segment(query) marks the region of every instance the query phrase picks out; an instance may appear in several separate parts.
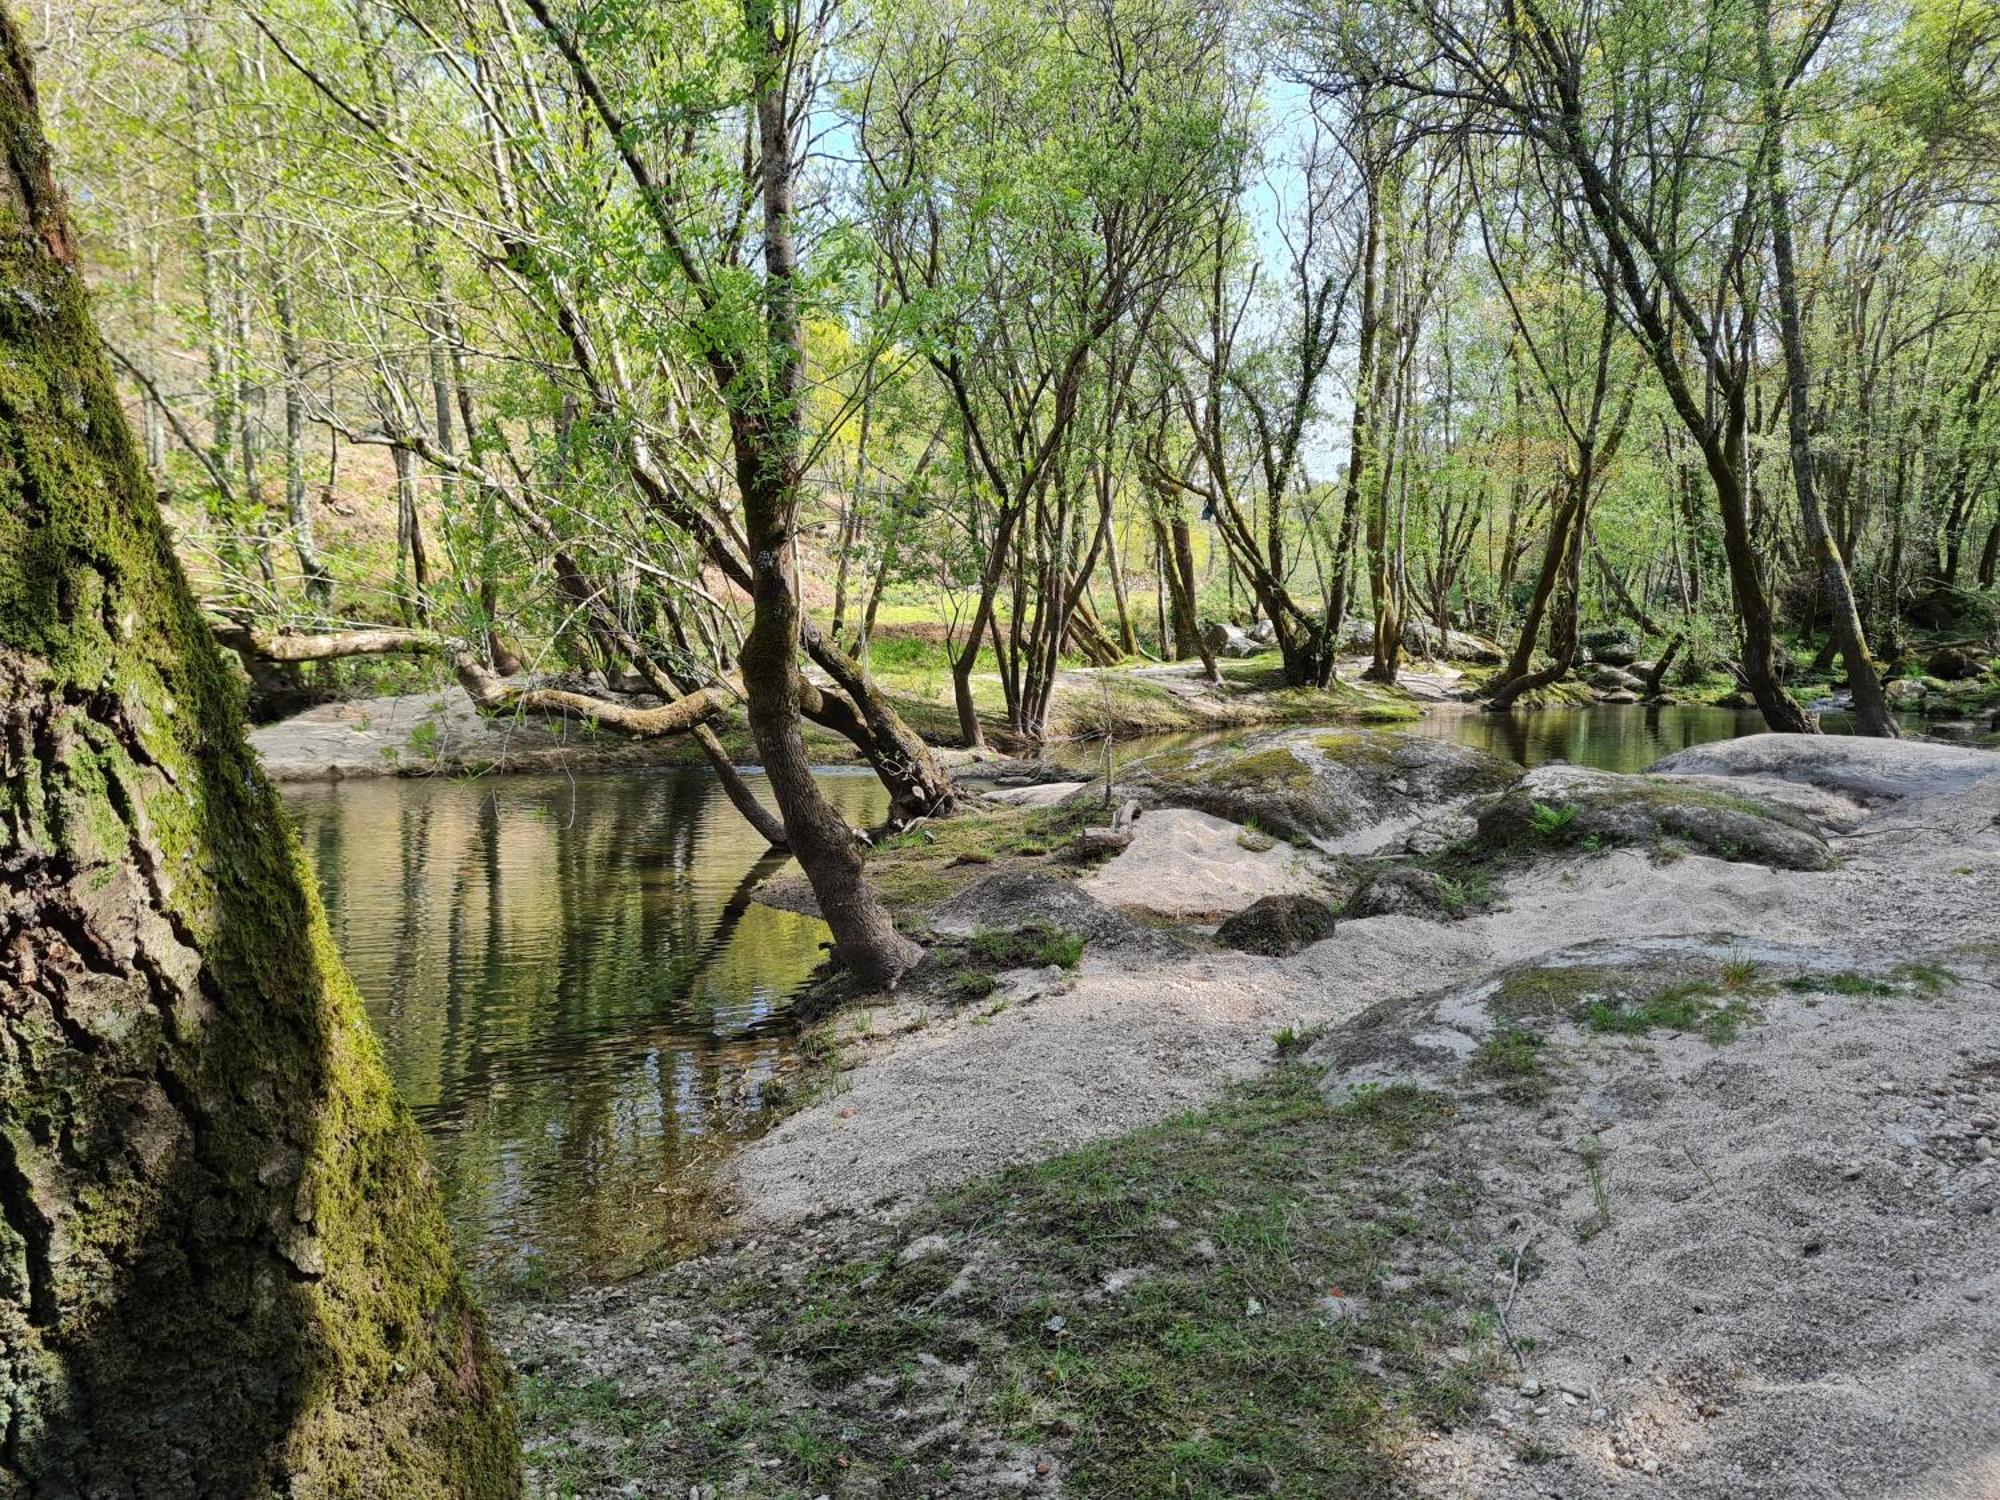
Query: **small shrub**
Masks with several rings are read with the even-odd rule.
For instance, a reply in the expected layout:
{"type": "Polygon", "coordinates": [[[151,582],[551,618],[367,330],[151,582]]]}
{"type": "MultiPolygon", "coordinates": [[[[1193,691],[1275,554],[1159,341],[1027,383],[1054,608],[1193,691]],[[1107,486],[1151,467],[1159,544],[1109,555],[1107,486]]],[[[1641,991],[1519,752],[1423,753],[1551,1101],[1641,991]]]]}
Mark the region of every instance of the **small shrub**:
{"type": "Polygon", "coordinates": [[[1530,830],[1537,836],[1546,839],[1554,838],[1570,827],[1576,816],[1576,807],[1567,804],[1553,805],[1537,801],[1531,804],[1530,830]]]}
{"type": "Polygon", "coordinates": [[[981,930],[974,935],[969,946],[970,955],[985,966],[994,969],[1056,965],[1066,969],[1076,967],[1087,943],[1080,934],[1036,924],[1013,930],[981,930]]]}
{"type": "Polygon", "coordinates": [[[1725,963],[1722,973],[1722,987],[1729,992],[1739,992],[1753,987],[1761,968],[1757,961],[1739,956],[1725,963]]]}

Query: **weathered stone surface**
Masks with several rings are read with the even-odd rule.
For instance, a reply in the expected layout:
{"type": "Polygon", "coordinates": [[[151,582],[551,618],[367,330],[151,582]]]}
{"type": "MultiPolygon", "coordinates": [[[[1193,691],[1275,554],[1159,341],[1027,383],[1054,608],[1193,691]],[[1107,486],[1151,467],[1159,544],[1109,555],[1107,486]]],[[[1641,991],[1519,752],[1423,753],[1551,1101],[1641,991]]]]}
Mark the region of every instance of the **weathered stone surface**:
{"type": "Polygon", "coordinates": [[[1133,824],[1131,846],[1083,879],[1083,888],[1105,905],[1151,917],[1185,921],[1210,921],[1236,913],[1265,896],[1319,892],[1325,860],[1264,835],[1253,834],[1233,822],[1192,809],[1162,808],[1147,813],[1133,824]]]}
{"type": "Polygon", "coordinates": [[[1590,843],[1605,845],[1654,845],[1673,840],[1718,858],[1796,870],[1825,870],[1837,861],[1814,821],[1794,807],[1763,799],[1723,781],[1658,775],[1630,776],[1558,764],[1537,768],[1479,815],[1479,838],[1495,848],[1561,848],[1590,843]]]}
{"type": "Polygon", "coordinates": [[[1050,781],[1018,786],[994,786],[986,795],[993,801],[1003,805],[1036,808],[1052,806],[1085,789],[1090,784],[1082,781],[1050,781]]]}
{"type": "Polygon", "coordinates": [[[1438,918],[1451,915],[1451,906],[1436,875],[1429,870],[1405,866],[1386,866],[1372,872],[1350,898],[1341,915],[1351,919],[1398,915],[1438,918]]]}
{"type": "MultiPolygon", "coordinates": [[[[1402,633],[1402,649],[1407,653],[1483,665],[1498,665],[1506,659],[1504,651],[1493,641],[1456,630],[1449,630],[1440,635],[1435,625],[1426,620],[1405,620],[1402,633]]],[[[1374,625],[1372,621],[1349,619],[1342,627],[1339,644],[1341,650],[1350,654],[1371,653],[1374,647],[1374,625]]]]}
{"type": "Polygon", "coordinates": [[[1148,928],[1099,901],[1077,882],[1028,870],[1003,871],[979,881],[948,900],[931,915],[931,926],[937,933],[965,937],[984,930],[1012,930],[1027,926],[1042,926],[1081,935],[1094,950],[1128,945],[1152,949],[1179,950],[1183,945],[1168,934],[1148,928]]]}
{"type": "Polygon", "coordinates": [[[2000,626],[2000,613],[1989,598],[1976,591],[1941,585],[1919,596],[1905,607],[1903,616],[1914,624],[1943,633],[1962,636],[1985,634],[2000,626]]]}
{"type": "Polygon", "coordinates": [[[1638,658],[1640,643],[1623,629],[1610,629],[1583,633],[1579,643],[1590,654],[1590,659],[1598,663],[1619,667],[1630,667],[1638,658]]]}
{"type": "Polygon", "coordinates": [[[1592,687],[1603,692],[1636,691],[1644,687],[1643,680],[1632,673],[1614,665],[1602,665],[1595,668],[1589,673],[1588,680],[1592,687]]]}
{"type": "Polygon", "coordinates": [[[1932,653],[1926,660],[1925,670],[1928,675],[1949,682],[1970,680],[1983,674],[1986,665],[1976,653],[1960,646],[1946,646],[1932,653]]]}
{"type": "Polygon", "coordinates": [[[1359,730],[1285,730],[1237,743],[1171,751],[1133,763],[1120,773],[1120,787],[1150,806],[1188,806],[1240,824],[1252,822],[1276,836],[1330,841],[1385,822],[1408,819],[1437,804],[1506,788],[1517,774],[1513,765],[1479,749],[1418,735],[1359,730]]]}
{"type": "Polygon", "coordinates": [[[1224,947],[1267,956],[1286,956],[1333,934],[1337,915],[1331,904],[1306,894],[1283,894],[1264,897],[1222,923],[1215,936],[1224,947]]]}
{"type": "Polygon", "coordinates": [[[1247,658],[1261,654],[1266,648],[1264,644],[1231,622],[1215,622],[1204,630],[1203,639],[1209,650],[1217,656],[1228,658],[1247,658]]]}
{"type": "Polygon", "coordinates": [[[1804,784],[1871,803],[1958,793],[1990,776],[2000,775],[2000,755],[1988,750],[1905,738],[1897,740],[1828,735],[1761,734],[1701,745],[1665,757],[1648,768],[1648,776],[1753,776],[1804,784]]]}
{"type": "MultiPolygon", "coordinates": [[[[593,769],[658,765],[685,752],[681,738],[635,741],[596,731],[584,722],[509,715],[483,716],[463,689],[455,685],[433,691],[322,705],[286,719],[252,729],[248,737],[268,776],[280,782],[348,779],[388,775],[465,774],[489,770],[593,769]]],[[[635,699],[632,706],[641,707],[658,700],[635,699]]]]}

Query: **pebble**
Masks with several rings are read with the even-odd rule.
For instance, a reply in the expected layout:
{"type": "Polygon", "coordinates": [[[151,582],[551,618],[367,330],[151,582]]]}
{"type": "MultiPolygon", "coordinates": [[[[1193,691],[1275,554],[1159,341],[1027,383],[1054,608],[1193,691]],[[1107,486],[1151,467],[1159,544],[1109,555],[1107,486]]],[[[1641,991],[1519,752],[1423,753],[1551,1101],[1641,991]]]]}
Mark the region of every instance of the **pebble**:
{"type": "Polygon", "coordinates": [[[1975,1154],[1982,1159],[1993,1159],[1995,1152],[1994,1142],[1989,1136],[1980,1136],[1975,1143],[1975,1154]]]}
{"type": "Polygon", "coordinates": [[[1859,1179],[1863,1173],[1863,1168],[1858,1164],[1849,1164],[1841,1168],[1840,1175],[1843,1180],[1852,1181],[1859,1179]]]}
{"type": "Polygon", "coordinates": [[[1542,1387],[1538,1380],[1530,1378],[1521,1382],[1518,1388],[1522,1395],[1530,1397],[1538,1396],[1541,1392],[1542,1387]]]}
{"type": "Polygon", "coordinates": [[[944,1236],[937,1234],[927,1234],[911,1242],[897,1257],[897,1264],[905,1266],[943,1254],[948,1248],[948,1242],[944,1236]]]}

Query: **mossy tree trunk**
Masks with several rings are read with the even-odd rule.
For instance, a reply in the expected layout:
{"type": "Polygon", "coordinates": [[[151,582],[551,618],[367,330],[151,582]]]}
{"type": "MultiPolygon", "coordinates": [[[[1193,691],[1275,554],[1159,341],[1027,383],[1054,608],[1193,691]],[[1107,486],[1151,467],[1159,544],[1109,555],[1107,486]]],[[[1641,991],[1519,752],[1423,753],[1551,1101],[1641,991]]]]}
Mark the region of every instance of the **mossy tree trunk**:
{"type": "Polygon", "coordinates": [[[0,11],[0,794],[0,1493],[42,1496],[508,1496],[518,1493],[518,1454],[506,1380],[457,1271],[415,1126],[397,1101],[279,803],[244,743],[240,694],[177,566],[96,341],[63,208],[51,182],[24,41],[0,11]]]}

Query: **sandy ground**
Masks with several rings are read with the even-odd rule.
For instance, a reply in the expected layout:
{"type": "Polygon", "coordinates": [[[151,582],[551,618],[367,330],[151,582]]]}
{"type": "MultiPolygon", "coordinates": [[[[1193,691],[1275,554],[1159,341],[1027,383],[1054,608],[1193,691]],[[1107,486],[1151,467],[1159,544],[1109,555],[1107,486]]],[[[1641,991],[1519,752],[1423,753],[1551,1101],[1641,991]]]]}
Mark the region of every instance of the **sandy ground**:
{"type": "MultiPolygon", "coordinates": [[[[1864,1003],[1783,993],[1759,1001],[1763,1019],[1725,1048],[1688,1034],[1583,1057],[1529,1121],[1505,1106],[1469,1107],[1458,1137],[1477,1156],[1495,1215],[1473,1231],[1484,1263],[1505,1265],[1494,1290],[1522,1350],[1480,1421],[1432,1438],[1410,1462],[1420,1493],[1457,1500],[1626,1495],[1987,1500],[2000,1493],[2000,1410],[1994,1376],[2000,1352],[2000,1227],[1993,1218],[2000,1187],[1979,1146],[2000,1107],[2000,969],[1957,956],[1961,981],[1936,996],[1906,989],[1864,1003]],[[1601,1224],[1583,1158],[1598,1152],[1607,1222],[1601,1224]],[[1514,1288],[1511,1254],[1533,1259],[1534,1273],[1514,1288]]],[[[1812,947],[1789,956],[1799,967],[1830,961],[1880,970],[1879,955],[1812,947]]],[[[1785,965],[1788,955],[1762,947],[1766,963],[1785,965]]]]}
{"type": "MultiPolygon", "coordinates": [[[[1332,938],[1288,959],[1095,943],[1075,975],[992,1017],[935,1022],[873,1043],[844,1093],[790,1120],[739,1159],[740,1183],[764,1223],[893,1216],[923,1193],[1202,1103],[1227,1079],[1267,1064],[1278,1028],[1326,1023],[1331,1057],[1363,1013],[1424,1043],[1471,1020],[1508,966],[1592,961],[1669,974],[1676,955],[1697,951],[1754,961],[1766,975],[1879,974],[1894,994],[1850,997],[1766,986],[1757,1021],[1726,1048],[1689,1035],[1582,1048],[1538,1109],[1469,1099],[1462,1127],[1490,1204],[1458,1253],[1501,1268],[1493,1299],[1519,1349],[1482,1422],[1431,1437],[1408,1458],[1412,1485],[1432,1497],[1696,1496],[1989,1500],[2000,1492],[2000,986],[2000,762],[1983,752],[1831,741],[1791,749],[1755,738],[1683,753],[1670,767],[1813,812],[1842,858],[1837,870],[1800,874],[1694,856],[1661,863],[1636,850],[1543,860],[1509,882],[1501,909],[1449,925],[1402,916],[1343,922],[1332,938]],[[1926,985],[1898,978],[1912,962],[1944,966],[1926,985]],[[1586,1141],[1603,1167],[1596,1187],[1581,1164],[1586,1141]]],[[[1164,887],[1199,850],[1188,826],[1176,838],[1137,842],[1095,881],[1107,895],[1164,887]]],[[[1208,829],[1207,889],[1233,864],[1234,825],[1208,829]]],[[[1445,1035],[1453,1063],[1474,1043],[1445,1035]]],[[[1247,870],[1239,896],[1263,894],[1247,870]]]]}
{"type": "Polygon", "coordinates": [[[1082,879],[1081,888],[1101,903],[1135,915],[1189,922],[1217,921],[1270,894],[1324,894],[1323,863],[1304,851],[1246,831],[1240,826],[1191,809],[1162,808],[1143,813],[1134,824],[1134,845],[1082,879]]]}
{"type": "MultiPolygon", "coordinates": [[[[774,1220],[905,1205],[914,1195],[1098,1136],[1139,1126],[1211,1096],[1223,1081],[1269,1061],[1278,1028],[1340,1022],[1385,999],[1421,993],[1590,939],[1713,932],[1802,944],[1866,944],[1908,953],[1935,952],[1957,942],[2000,938],[2000,778],[1937,799],[1885,797],[1871,780],[1863,792],[1796,781],[1763,787],[1821,810],[1844,864],[1830,873],[1794,873],[1694,856],[1663,865],[1634,850],[1541,863],[1508,885],[1504,908],[1451,925],[1396,915],[1342,923],[1334,937],[1286,960],[1212,952],[1183,957],[1092,946],[1067,990],[976,1023],[968,1013],[879,1043],[838,1098],[790,1118],[739,1158],[738,1177],[755,1211],[774,1220]]],[[[1160,859],[1142,836],[1097,878],[1113,890],[1175,879],[1187,853],[1176,841],[1160,859]]],[[[1235,827],[1211,819],[1211,852],[1218,871],[1237,850],[1235,827]]],[[[1688,771],[1726,774],[1732,763],[1716,755],[1687,763],[1688,771]]],[[[1268,892],[1246,878],[1237,906],[1268,892]]],[[[897,1012],[887,1008],[876,1029],[894,1028],[897,1012]]],[[[1737,778],[1752,792],[1765,777],[1737,778]]]]}

